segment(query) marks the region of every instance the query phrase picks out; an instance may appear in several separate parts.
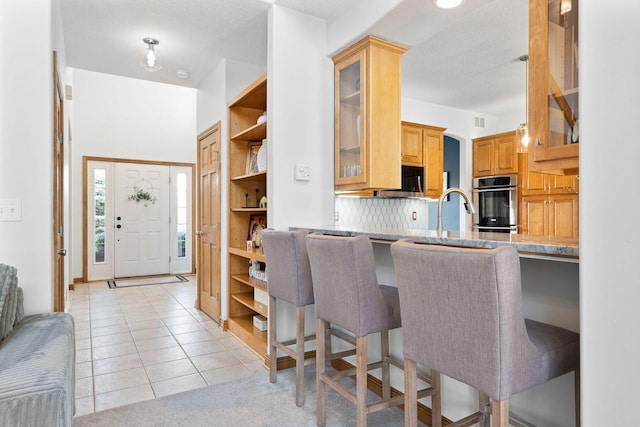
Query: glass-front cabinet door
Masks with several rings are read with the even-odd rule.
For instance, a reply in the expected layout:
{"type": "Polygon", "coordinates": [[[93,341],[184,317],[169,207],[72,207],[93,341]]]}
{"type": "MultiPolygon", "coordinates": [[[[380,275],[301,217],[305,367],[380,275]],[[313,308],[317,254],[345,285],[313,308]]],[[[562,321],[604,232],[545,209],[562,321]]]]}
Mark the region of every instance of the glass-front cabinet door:
{"type": "Polygon", "coordinates": [[[365,91],[360,89],[366,84],[364,80],[366,63],[362,52],[335,65],[336,90],[336,127],[335,148],[336,152],[335,179],[336,184],[354,184],[364,182],[366,164],[365,162],[366,146],[363,142],[362,130],[366,128],[366,115],[363,110],[365,91]]]}
{"type": "Polygon", "coordinates": [[[579,115],[578,8],[578,0],[530,0],[530,42],[529,65],[530,69],[529,100],[530,137],[534,145],[530,148],[529,163],[530,170],[560,174],[577,174],[580,136],[579,131],[579,115]]]}
{"type": "Polygon", "coordinates": [[[376,190],[401,188],[401,119],[400,115],[401,93],[401,56],[406,48],[372,36],[367,36],[333,57],[334,65],[335,130],[334,139],[335,162],[334,183],[336,192],[370,192],[376,190]]]}

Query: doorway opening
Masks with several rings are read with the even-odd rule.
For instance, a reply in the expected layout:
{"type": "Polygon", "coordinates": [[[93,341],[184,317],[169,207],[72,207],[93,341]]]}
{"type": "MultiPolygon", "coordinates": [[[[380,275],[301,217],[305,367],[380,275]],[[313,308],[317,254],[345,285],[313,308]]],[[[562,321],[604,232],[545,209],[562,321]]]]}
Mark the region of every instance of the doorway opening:
{"type": "Polygon", "coordinates": [[[83,235],[83,277],[85,281],[170,274],[195,273],[193,232],[194,214],[194,164],[84,157],[84,192],[83,217],[85,225],[83,235]]]}

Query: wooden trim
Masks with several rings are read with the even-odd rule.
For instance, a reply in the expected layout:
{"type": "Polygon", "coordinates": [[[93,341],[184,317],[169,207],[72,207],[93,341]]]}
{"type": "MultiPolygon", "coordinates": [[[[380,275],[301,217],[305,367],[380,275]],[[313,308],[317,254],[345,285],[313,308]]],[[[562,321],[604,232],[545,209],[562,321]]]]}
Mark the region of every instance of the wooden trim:
{"type": "MultiPolygon", "coordinates": [[[[82,236],[83,244],[82,253],[83,251],[82,274],[81,282],[86,284],[88,271],[88,237],[86,232],[88,223],[87,206],[88,201],[87,196],[88,184],[87,177],[89,161],[97,161],[117,163],[132,163],[150,165],[190,167],[192,176],[192,229],[196,224],[194,218],[196,206],[196,192],[195,181],[196,164],[192,163],[133,159],[115,158],[96,156],[82,156],[82,166],[83,192],[82,196],[83,204],[82,236]]],[[[196,254],[195,239],[192,238],[191,246],[192,262],[192,269],[191,274],[195,274],[195,258],[196,254]]]]}
{"type": "Polygon", "coordinates": [[[73,284],[80,284],[85,283],[81,277],[75,277],[77,278],[73,278],[73,284]]]}
{"type": "MultiPolygon", "coordinates": [[[[418,403],[418,420],[428,425],[431,425],[431,418],[432,410],[427,406],[419,402],[418,403]]],[[[367,381],[368,389],[380,396],[382,396],[382,381],[370,374],[367,374],[367,381]]],[[[355,369],[355,366],[348,362],[342,359],[332,360],[332,367],[340,371],[355,369]]],[[[404,393],[391,386],[391,396],[394,397],[402,395],[404,393]]],[[[453,423],[450,419],[442,416],[442,426],[447,426],[453,423]]],[[[404,411],[404,404],[396,406],[404,411]]]]}
{"type": "Polygon", "coordinates": [[[75,290],[75,286],[72,282],[71,284],[68,284],[68,287],[69,291],[73,291],[75,290]]]}

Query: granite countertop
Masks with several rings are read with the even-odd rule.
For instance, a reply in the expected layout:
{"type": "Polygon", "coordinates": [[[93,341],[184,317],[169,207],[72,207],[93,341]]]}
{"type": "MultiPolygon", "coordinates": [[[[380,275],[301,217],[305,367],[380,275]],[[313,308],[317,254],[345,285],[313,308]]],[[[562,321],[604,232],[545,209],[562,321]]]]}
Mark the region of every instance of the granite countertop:
{"type": "Polygon", "coordinates": [[[577,262],[579,258],[579,247],[577,238],[567,238],[523,235],[519,234],[493,233],[470,231],[461,232],[457,231],[443,231],[440,236],[435,230],[417,229],[394,229],[354,226],[326,225],[328,226],[304,226],[290,227],[291,230],[304,229],[325,234],[349,236],[364,235],[375,241],[382,241],[391,242],[406,238],[422,243],[475,248],[493,248],[506,245],[513,246],[522,257],[547,258],[562,261],[577,262]]]}

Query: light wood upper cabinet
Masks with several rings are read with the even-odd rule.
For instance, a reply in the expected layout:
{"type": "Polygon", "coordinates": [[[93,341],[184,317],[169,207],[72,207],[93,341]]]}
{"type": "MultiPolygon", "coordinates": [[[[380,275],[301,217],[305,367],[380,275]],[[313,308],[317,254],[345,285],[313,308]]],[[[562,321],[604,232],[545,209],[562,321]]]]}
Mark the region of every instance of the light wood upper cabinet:
{"type": "Polygon", "coordinates": [[[368,36],[334,57],[335,111],[335,170],[334,182],[336,191],[351,190],[395,189],[401,187],[401,127],[400,123],[401,89],[401,55],[405,52],[405,48],[372,36],[368,36]]]}
{"type": "Polygon", "coordinates": [[[401,147],[402,163],[404,165],[419,166],[423,166],[423,144],[422,127],[415,125],[403,122],[402,127],[401,147]]]}
{"type": "Polygon", "coordinates": [[[438,198],[442,193],[443,189],[444,148],[444,128],[425,126],[423,130],[424,171],[425,177],[424,192],[426,197],[438,198]]]}
{"type": "Polygon", "coordinates": [[[518,163],[516,154],[515,131],[514,131],[473,139],[473,173],[474,177],[495,175],[512,174],[518,172],[518,163]]]}
{"type": "Polygon", "coordinates": [[[577,174],[579,161],[579,119],[578,18],[578,8],[579,0],[570,0],[570,11],[561,11],[559,0],[530,0],[529,29],[529,85],[528,125],[530,141],[529,154],[529,170],[562,175],[577,174]]]}
{"type": "Polygon", "coordinates": [[[424,173],[421,182],[422,189],[425,197],[437,198],[442,194],[443,188],[444,144],[444,132],[446,128],[432,126],[408,122],[402,122],[402,129],[403,165],[418,166],[424,167],[424,173]],[[408,152],[413,154],[407,155],[408,152]]]}

